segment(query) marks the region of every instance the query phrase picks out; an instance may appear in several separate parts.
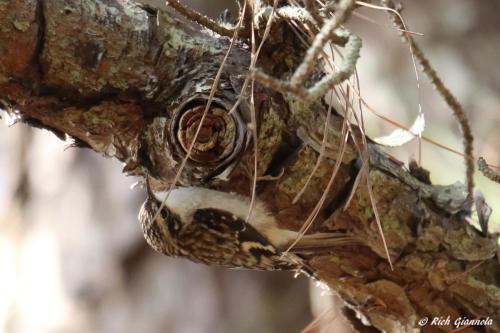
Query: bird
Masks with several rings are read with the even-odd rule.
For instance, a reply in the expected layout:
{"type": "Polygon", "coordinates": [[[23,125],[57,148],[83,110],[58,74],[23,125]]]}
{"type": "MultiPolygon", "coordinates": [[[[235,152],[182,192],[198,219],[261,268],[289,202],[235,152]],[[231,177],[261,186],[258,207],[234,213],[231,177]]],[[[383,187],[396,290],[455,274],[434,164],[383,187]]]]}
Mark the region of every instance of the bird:
{"type": "Polygon", "coordinates": [[[280,228],[275,219],[261,200],[256,199],[249,220],[247,217],[251,203],[249,198],[236,194],[197,186],[177,187],[168,192],[153,192],[147,180],[146,182],[148,195],[139,212],[139,219],[144,236],[148,244],[156,251],[168,256],[186,258],[194,262],[231,268],[241,268],[270,271],[279,270],[302,271],[311,276],[312,271],[300,255],[315,248],[332,248],[342,245],[351,244],[354,240],[350,235],[333,233],[320,233],[303,236],[291,250],[287,251],[290,246],[299,236],[297,232],[280,228]]]}

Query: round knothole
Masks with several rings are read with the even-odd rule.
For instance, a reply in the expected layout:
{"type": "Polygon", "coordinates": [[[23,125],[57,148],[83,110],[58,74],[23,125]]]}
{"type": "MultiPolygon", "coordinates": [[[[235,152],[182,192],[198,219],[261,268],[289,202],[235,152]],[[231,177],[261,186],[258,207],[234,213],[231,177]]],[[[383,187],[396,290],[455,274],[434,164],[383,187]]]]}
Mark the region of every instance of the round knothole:
{"type": "Polygon", "coordinates": [[[239,152],[242,150],[245,135],[244,124],[237,112],[229,113],[222,103],[213,102],[205,116],[203,116],[206,106],[206,100],[194,100],[186,103],[175,112],[171,129],[172,137],[182,155],[186,156],[191,146],[193,146],[189,155],[189,162],[200,167],[207,167],[213,170],[229,164],[234,161],[239,152]]]}

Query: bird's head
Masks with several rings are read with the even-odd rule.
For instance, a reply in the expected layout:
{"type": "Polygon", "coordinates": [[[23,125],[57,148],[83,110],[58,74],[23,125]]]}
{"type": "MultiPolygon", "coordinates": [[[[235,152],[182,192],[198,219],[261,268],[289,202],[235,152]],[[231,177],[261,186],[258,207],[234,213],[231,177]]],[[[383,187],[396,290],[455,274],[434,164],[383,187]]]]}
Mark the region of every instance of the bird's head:
{"type": "Polygon", "coordinates": [[[174,241],[176,236],[180,232],[183,222],[181,218],[171,211],[167,205],[162,205],[163,199],[160,198],[152,191],[148,179],[146,185],[148,193],[148,197],[141,207],[139,214],[139,219],[144,236],[149,245],[155,250],[166,255],[175,256],[180,254],[178,249],[174,241]]]}

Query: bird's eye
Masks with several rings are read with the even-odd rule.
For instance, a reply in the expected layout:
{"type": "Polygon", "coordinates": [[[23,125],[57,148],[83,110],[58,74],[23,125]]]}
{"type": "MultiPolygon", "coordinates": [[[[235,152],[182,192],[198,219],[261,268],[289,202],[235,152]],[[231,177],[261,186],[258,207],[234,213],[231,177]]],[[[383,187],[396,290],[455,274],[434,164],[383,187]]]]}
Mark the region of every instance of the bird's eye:
{"type": "Polygon", "coordinates": [[[166,220],[168,229],[171,234],[174,235],[175,235],[180,231],[181,227],[181,222],[174,217],[173,216],[169,216],[166,220]]]}
{"type": "Polygon", "coordinates": [[[227,108],[219,101],[214,100],[205,114],[207,99],[200,98],[191,100],[179,107],[174,114],[170,132],[172,136],[172,140],[175,144],[177,152],[184,158],[189,152],[188,161],[206,176],[212,176],[223,171],[225,167],[232,163],[242,149],[245,139],[245,125],[237,112],[229,113],[227,108]]]}
{"type": "MultiPolygon", "coordinates": [[[[169,212],[167,208],[162,208],[160,211],[160,216],[163,223],[165,223],[171,235],[177,235],[181,228],[181,221],[180,221],[173,215],[169,212]]],[[[153,210],[153,214],[156,214],[157,209],[161,206],[159,204],[154,206],[156,206],[153,210]]]]}
{"type": "MultiPolygon", "coordinates": [[[[170,218],[170,214],[168,213],[167,209],[163,208],[160,211],[160,215],[163,220],[166,221],[170,218]]],[[[155,208],[158,209],[160,208],[160,205],[159,205],[155,208]]],[[[156,211],[155,212],[156,214],[156,211]]]]}

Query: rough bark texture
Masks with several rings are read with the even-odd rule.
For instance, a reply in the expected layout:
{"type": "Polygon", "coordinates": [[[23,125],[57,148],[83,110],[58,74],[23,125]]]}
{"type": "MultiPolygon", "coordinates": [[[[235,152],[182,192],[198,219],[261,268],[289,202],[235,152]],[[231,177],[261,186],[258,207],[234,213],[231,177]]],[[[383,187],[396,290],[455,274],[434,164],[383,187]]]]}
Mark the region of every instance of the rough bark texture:
{"type": "MultiPolygon", "coordinates": [[[[165,186],[171,182],[183,155],[175,149],[169,128],[180,106],[205,99],[229,45],[228,39],[196,31],[167,13],[159,13],[128,1],[95,1],[34,0],[0,1],[0,99],[12,107],[7,112],[27,123],[53,131],[56,135],[73,137],[76,146],[89,147],[107,157],[117,158],[124,163],[124,172],[138,176],[148,174],[154,177],[156,186],[165,186]]],[[[401,164],[385,155],[375,144],[369,144],[370,167],[369,178],[394,267],[390,269],[380,237],[365,181],[361,181],[349,205],[345,205],[359,168],[358,151],[350,138],[339,171],[315,222],[314,229],[343,231],[362,239],[362,244],[341,247],[332,253],[313,253],[307,260],[318,276],[361,316],[364,322],[386,332],[411,332],[420,330],[418,320],[424,317],[452,317],[450,326],[425,326],[423,331],[438,331],[452,328],[453,320],[460,317],[492,319],[492,326],[469,327],[463,331],[500,331],[500,270],[497,240],[495,236],[483,237],[464,220],[471,208],[461,185],[437,186],[426,184],[406,171],[401,164]]],[[[330,148],[300,200],[295,205],[291,201],[301,189],[316,162],[327,108],[320,102],[307,106],[257,87],[255,97],[258,125],[258,176],[276,176],[283,170],[281,177],[263,179],[258,182],[257,193],[284,227],[297,230],[312,211],[327,185],[337,157],[343,119],[335,114],[329,133],[330,148]]],[[[215,102],[221,107],[230,108],[241,93],[244,97],[237,111],[244,123],[250,120],[249,92],[241,90],[250,60],[249,48],[241,44],[234,48],[223,71],[215,102]]],[[[253,167],[253,139],[247,148],[242,150],[232,171],[224,177],[206,179],[207,169],[189,163],[180,180],[183,185],[206,183],[210,186],[248,196],[251,190],[253,167]]],[[[285,24],[276,24],[258,66],[275,75],[290,72],[299,63],[304,50],[285,24]]]]}

